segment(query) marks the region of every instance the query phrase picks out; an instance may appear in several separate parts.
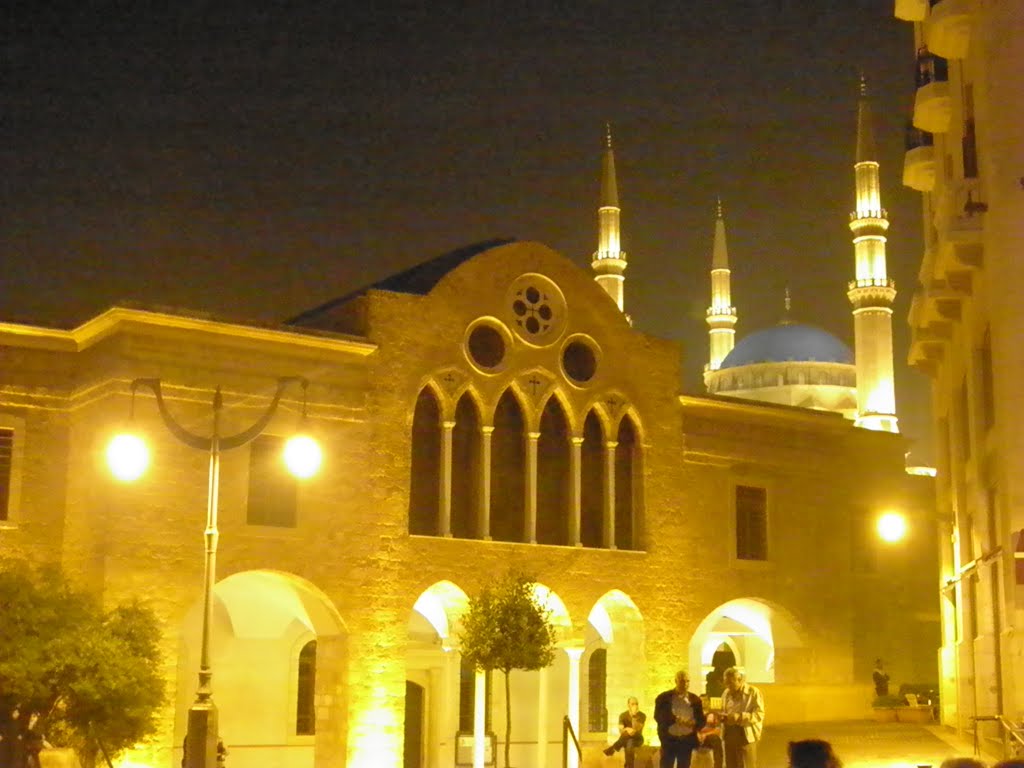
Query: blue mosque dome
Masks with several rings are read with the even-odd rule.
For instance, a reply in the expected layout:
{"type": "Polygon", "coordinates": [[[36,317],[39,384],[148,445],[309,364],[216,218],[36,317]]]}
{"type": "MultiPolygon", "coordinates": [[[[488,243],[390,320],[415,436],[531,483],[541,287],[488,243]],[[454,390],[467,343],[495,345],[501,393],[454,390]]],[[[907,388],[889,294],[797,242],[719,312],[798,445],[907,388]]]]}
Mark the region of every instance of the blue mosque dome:
{"type": "Polygon", "coordinates": [[[793,362],[818,362],[854,364],[854,356],[849,347],[833,335],[819,328],[803,324],[789,323],[757,331],[742,339],[722,361],[721,369],[733,368],[758,363],[793,362]]]}

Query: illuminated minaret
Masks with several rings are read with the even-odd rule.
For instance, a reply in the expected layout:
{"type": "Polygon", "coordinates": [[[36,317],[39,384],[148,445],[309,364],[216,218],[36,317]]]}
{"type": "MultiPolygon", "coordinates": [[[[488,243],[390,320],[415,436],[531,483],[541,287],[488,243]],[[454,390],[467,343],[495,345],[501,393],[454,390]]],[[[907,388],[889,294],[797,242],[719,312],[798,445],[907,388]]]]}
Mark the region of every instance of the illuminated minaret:
{"type": "Polygon", "coordinates": [[[892,306],[896,293],[894,281],[886,275],[886,234],[889,224],[885,211],[881,206],[878,164],[871,124],[871,113],[866,81],[862,76],[858,112],[857,143],[855,165],[856,209],[851,215],[850,227],[853,234],[857,278],[849,284],[848,297],[853,307],[855,342],[856,379],[858,404],[856,422],[858,426],[879,431],[898,432],[895,403],[892,330],[892,306]]]}
{"type": "Polygon", "coordinates": [[[706,321],[709,326],[709,362],[705,368],[705,379],[709,372],[718,370],[722,362],[733,348],[735,332],[734,327],[737,321],[736,309],[731,304],[731,295],[730,274],[725,226],[721,202],[719,198],[717,205],[717,214],[714,235],[711,274],[711,304],[707,311],[706,321]]]}
{"type": "Polygon", "coordinates": [[[620,310],[624,311],[624,272],[627,266],[627,255],[621,248],[620,229],[620,214],[614,158],[610,125],[607,125],[606,144],[603,158],[600,201],[598,213],[599,221],[599,239],[598,248],[593,257],[592,267],[596,274],[596,280],[599,284],[617,304],[620,310]]]}

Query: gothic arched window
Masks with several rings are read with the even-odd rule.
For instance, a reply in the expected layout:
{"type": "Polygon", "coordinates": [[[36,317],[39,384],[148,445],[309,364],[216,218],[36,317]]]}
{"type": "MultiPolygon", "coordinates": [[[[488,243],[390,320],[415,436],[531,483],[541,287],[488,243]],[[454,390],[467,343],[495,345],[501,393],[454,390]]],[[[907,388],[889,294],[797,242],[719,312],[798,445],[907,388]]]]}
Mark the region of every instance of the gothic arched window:
{"type": "Polygon", "coordinates": [[[306,643],[301,650],[298,659],[298,675],[296,717],[295,726],[297,735],[315,735],[315,688],[316,666],[316,639],[306,643]]]}
{"type": "Polygon", "coordinates": [[[440,466],[441,458],[440,407],[430,388],[425,388],[419,395],[415,407],[412,432],[409,525],[409,532],[413,534],[438,535],[438,513],[440,501],[440,466]]]}
{"type": "Polygon", "coordinates": [[[607,684],[607,651],[603,647],[593,651],[588,661],[588,731],[593,732],[605,732],[608,728],[608,713],[606,704],[607,684]]]}

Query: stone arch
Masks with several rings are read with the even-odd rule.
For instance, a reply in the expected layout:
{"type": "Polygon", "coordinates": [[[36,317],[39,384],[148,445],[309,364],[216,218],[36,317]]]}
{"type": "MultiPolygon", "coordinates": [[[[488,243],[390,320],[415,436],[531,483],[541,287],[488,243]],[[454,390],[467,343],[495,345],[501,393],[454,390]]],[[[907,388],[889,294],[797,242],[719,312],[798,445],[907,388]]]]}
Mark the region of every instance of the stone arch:
{"type": "Polygon", "coordinates": [[[467,390],[460,397],[455,409],[452,445],[451,533],[455,538],[478,538],[481,532],[477,530],[482,490],[482,411],[479,403],[471,391],[467,390]]]}
{"type": "Polygon", "coordinates": [[[712,670],[711,661],[715,651],[723,642],[733,651],[738,666],[746,671],[747,679],[753,683],[787,682],[787,677],[794,679],[800,674],[798,654],[793,652],[804,646],[804,632],[789,610],[767,600],[751,597],[745,597],[731,600],[718,606],[705,616],[693,634],[690,645],[690,666],[696,687],[700,685],[695,671],[700,670],[701,680],[712,670]]]}
{"type": "Polygon", "coordinates": [[[441,490],[441,463],[442,459],[441,434],[442,409],[439,395],[429,383],[421,389],[414,406],[410,445],[411,458],[408,529],[411,534],[438,535],[438,518],[441,490]]]}
{"type": "Polygon", "coordinates": [[[473,697],[473,686],[463,686],[460,674],[459,656],[456,649],[459,624],[468,607],[469,600],[465,592],[451,581],[443,580],[431,584],[422,591],[409,609],[408,638],[405,661],[406,675],[406,733],[416,737],[419,742],[415,746],[427,765],[447,765],[455,763],[455,747],[451,737],[459,727],[459,712],[465,708],[472,712],[473,702],[463,700],[467,695],[473,697]],[[415,692],[415,699],[410,701],[409,692],[415,692]]]}
{"type": "Polygon", "coordinates": [[[570,419],[559,397],[552,395],[546,402],[540,418],[540,435],[537,447],[537,540],[539,544],[565,545],[569,543],[570,489],[571,475],[570,468],[571,432],[570,419]]]}
{"type": "Polygon", "coordinates": [[[527,415],[522,401],[512,386],[504,391],[496,406],[493,418],[494,430],[492,438],[491,485],[491,535],[495,540],[515,542],[523,542],[525,538],[525,496],[526,452],[525,445],[527,425],[527,415]]]}
{"type": "MultiPolygon", "coordinates": [[[[330,599],[313,584],[293,574],[268,569],[234,573],[213,586],[213,618],[210,628],[214,699],[218,707],[220,736],[241,763],[267,759],[285,761],[298,766],[313,766],[314,762],[332,762],[345,758],[347,725],[346,697],[337,693],[347,689],[347,628],[330,599]],[[298,733],[300,656],[315,641],[314,668],[303,671],[312,678],[315,699],[326,703],[316,708],[311,733],[298,733]],[[259,668],[261,685],[252,686],[252,669],[259,668]]],[[[200,655],[202,602],[198,599],[183,619],[175,703],[174,761],[180,761],[189,708],[194,698],[200,655]]]]}
{"type": "Polygon", "coordinates": [[[626,708],[626,702],[629,696],[643,697],[646,687],[646,636],[643,616],[631,597],[621,590],[612,589],[596,600],[588,616],[587,631],[587,656],[599,649],[605,650],[606,679],[603,687],[606,700],[599,705],[588,697],[599,688],[589,677],[590,665],[585,666],[588,677],[582,689],[588,694],[584,710],[593,717],[602,706],[606,714],[607,730],[612,733],[615,729],[615,716],[626,708]]]}

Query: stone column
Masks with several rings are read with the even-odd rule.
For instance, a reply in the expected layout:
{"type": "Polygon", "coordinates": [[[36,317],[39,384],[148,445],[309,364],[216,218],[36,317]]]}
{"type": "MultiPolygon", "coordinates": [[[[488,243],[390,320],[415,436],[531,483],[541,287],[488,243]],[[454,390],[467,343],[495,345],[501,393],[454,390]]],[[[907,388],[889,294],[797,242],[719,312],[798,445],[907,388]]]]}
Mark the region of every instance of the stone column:
{"type": "Polygon", "coordinates": [[[446,639],[442,644],[443,656],[442,674],[443,678],[440,688],[440,693],[443,699],[440,704],[439,727],[440,732],[438,765],[451,765],[455,764],[457,744],[456,740],[459,691],[457,680],[460,665],[458,652],[451,646],[450,639],[446,639]]]}
{"type": "Polygon", "coordinates": [[[570,512],[568,542],[570,546],[581,546],[581,505],[582,501],[581,490],[582,482],[581,478],[582,452],[583,437],[572,436],[570,447],[570,512]]]}
{"type": "Polygon", "coordinates": [[[451,538],[452,465],[452,453],[454,421],[442,421],[441,479],[438,535],[451,538]]]}
{"type": "Polygon", "coordinates": [[[549,729],[548,674],[547,668],[539,669],[537,711],[537,744],[534,764],[536,768],[547,768],[547,745],[549,729]]]}
{"type": "Polygon", "coordinates": [[[474,717],[473,768],[484,768],[485,762],[486,716],[486,673],[482,670],[475,671],[474,717]]]}
{"type": "Polygon", "coordinates": [[[527,474],[525,508],[525,523],[524,542],[536,544],[537,503],[538,459],[538,444],[540,436],[540,432],[528,432],[527,437],[527,474]]]}
{"type": "MultiPolygon", "coordinates": [[[[579,712],[580,708],[580,664],[583,648],[564,648],[569,660],[567,714],[578,740],[580,736],[579,712]]],[[[568,768],[579,768],[579,757],[571,740],[568,751],[568,768]]]]}
{"type": "Polygon", "coordinates": [[[481,539],[490,540],[491,472],[492,437],[495,427],[491,426],[482,426],[481,463],[482,471],[480,480],[481,484],[480,505],[478,512],[478,535],[481,539]]]}
{"type": "Polygon", "coordinates": [[[605,491],[603,545],[606,549],[616,549],[615,538],[615,465],[617,441],[607,441],[605,445],[604,457],[605,461],[605,491]]]}

